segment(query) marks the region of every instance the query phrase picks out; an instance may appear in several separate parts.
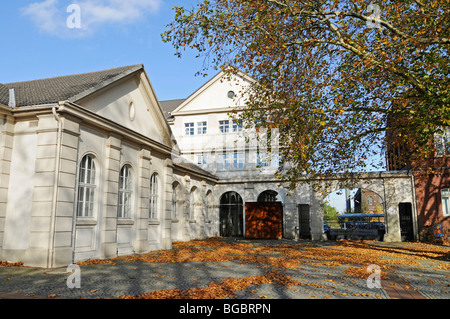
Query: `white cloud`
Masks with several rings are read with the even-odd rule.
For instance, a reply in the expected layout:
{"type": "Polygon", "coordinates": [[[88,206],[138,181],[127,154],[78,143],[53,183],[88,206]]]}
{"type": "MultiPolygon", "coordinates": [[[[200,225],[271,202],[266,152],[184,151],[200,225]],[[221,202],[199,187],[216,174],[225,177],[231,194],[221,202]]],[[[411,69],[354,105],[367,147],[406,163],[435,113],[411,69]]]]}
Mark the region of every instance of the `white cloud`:
{"type": "Polygon", "coordinates": [[[46,0],[32,3],[21,10],[23,15],[29,17],[41,31],[49,34],[63,36],[63,37],[72,35],[77,36],[82,36],[91,34],[104,25],[109,23],[125,25],[132,24],[141,19],[147,14],[158,12],[163,0],[84,0],[64,1],[60,4],[59,0],[46,0]],[[72,13],[66,11],[70,4],[75,4],[79,6],[80,10],[81,29],[72,29],[68,27],[66,21],[72,13]]]}
{"type": "Polygon", "coordinates": [[[23,15],[30,17],[33,21],[39,28],[41,30],[47,33],[53,33],[65,25],[65,21],[60,21],[59,24],[57,18],[58,14],[58,10],[57,5],[58,0],[45,0],[47,1],[33,3],[22,9],[23,15]]]}

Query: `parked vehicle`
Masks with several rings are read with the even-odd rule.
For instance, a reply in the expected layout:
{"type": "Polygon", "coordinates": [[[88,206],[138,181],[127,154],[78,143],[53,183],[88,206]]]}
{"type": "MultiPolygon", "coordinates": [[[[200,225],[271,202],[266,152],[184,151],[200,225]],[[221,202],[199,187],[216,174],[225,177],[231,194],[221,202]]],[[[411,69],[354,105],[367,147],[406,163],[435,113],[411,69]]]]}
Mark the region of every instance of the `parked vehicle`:
{"type": "Polygon", "coordinates": [[[331,228],[327,234],[329,238],[333,240],[342,239],[350,239],[383,240],[385,231],[384,218],[384,214],[360,214],[356,213],[354,214],[344,214],[338,216],[340,228],[331,228]]]}

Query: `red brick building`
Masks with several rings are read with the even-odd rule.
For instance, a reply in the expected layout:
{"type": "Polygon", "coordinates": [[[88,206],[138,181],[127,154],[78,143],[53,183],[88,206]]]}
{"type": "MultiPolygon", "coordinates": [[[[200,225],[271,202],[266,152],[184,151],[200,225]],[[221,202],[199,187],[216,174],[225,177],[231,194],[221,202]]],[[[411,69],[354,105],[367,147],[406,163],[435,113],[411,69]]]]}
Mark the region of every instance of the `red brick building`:
{"type": "Polygon", "coordinates": [[[388,147],[387,157],[387,164],[388,170],[414,170],[417,220],[418,231],[420,235],[420,239],[424,239],[425,235],[432,233],[433,228],[437,225],[442,225],[445,237],[450,236],[450,128],[435,134],[432,156],[426,161],[417,162],[403,156],[406,144],[394,147],[388,147]]]}

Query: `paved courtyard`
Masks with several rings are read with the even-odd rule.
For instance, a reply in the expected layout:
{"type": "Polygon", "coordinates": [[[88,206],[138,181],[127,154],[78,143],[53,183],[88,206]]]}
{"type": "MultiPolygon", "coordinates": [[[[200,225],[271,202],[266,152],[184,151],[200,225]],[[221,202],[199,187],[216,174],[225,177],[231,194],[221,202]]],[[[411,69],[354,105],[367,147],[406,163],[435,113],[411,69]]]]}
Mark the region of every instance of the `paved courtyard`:
{"type": "Polygon", "coordinates": [[[450,299],[450,246],[413,243],[394,243],[349,241],[331,242],[319,242],[284,240],[242,240],[214,238],[216,239],[192,241],[188,243],[174,243],[173,250],[152,252],[148,254],[127,256],[102,261],[97,260],[79,264],[79,271],[69,273],[66,267],[55,269],[41,269],[3,264],[0,268],[0,299],[42,298],[75,299],[85,298],[120,299],[158,298],[209,299],[346,299],[350,298],[369,299],[450,299]],[[74,279],[71,283],[78,283],[80,287],[68,288],[68,277],[74,279]],[[368,267],[376,270],[368,272],[368,267]]]}

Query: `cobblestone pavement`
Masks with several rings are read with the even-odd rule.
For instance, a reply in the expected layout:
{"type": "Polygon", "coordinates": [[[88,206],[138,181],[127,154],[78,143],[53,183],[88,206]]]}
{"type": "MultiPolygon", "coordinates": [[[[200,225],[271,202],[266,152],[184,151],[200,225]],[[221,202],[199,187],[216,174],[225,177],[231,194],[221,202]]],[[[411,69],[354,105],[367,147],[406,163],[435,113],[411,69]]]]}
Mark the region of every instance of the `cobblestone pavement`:
{"type": "MultiPolygon", "coordinates": [[[[227,278],[242,278],[264,274],[268,269],[264,265],[252,263],[240,263],[239,260],[223,262],[152,263],[137,261],[132,262],[117,260],[115,264],[80,265],[81,288],[68,288],[67,281],[70,274],[65,267],[56,269],[44,269],[25,267],[0,267],[0,299],[49,298],[77,299],[82,298],[117,298],[124,295],[136,295],[158,290],[176,288],[183,290],[195,287],[206,287],[211,281],[219,282],[227,278]]],[[[344,271],[348,264],[335,267],[328,267],[324,265],[301,264],[297,269],[284,269],[284,273],[300,281],[303,285],[293,286],[284,286],[276,284],[263,284],[238,291],[235,295],[237,299],[344,299],[352,298],[365,299],[401,299],[406,298],[450,299],[450,271],[433,267],[435,261],[425,260],[418,266],[399,265],[388,279],[381,281],[382,288],[368,288],[367,280],[346,276],[344,271]]],[[[292,244],[298,242],[282,240],[283,244],[292,244]]],[[[330,244],[325,242],[314,244],[325,247],[330,244]]],[[[447,258],[440,262],[448,265],[450,262],[447,258]]],[[[261,241],[257,243],[263,245],[270,242],[261,241]]],[[[387,242],[381,244],[388,246],[387,242]]]]}

